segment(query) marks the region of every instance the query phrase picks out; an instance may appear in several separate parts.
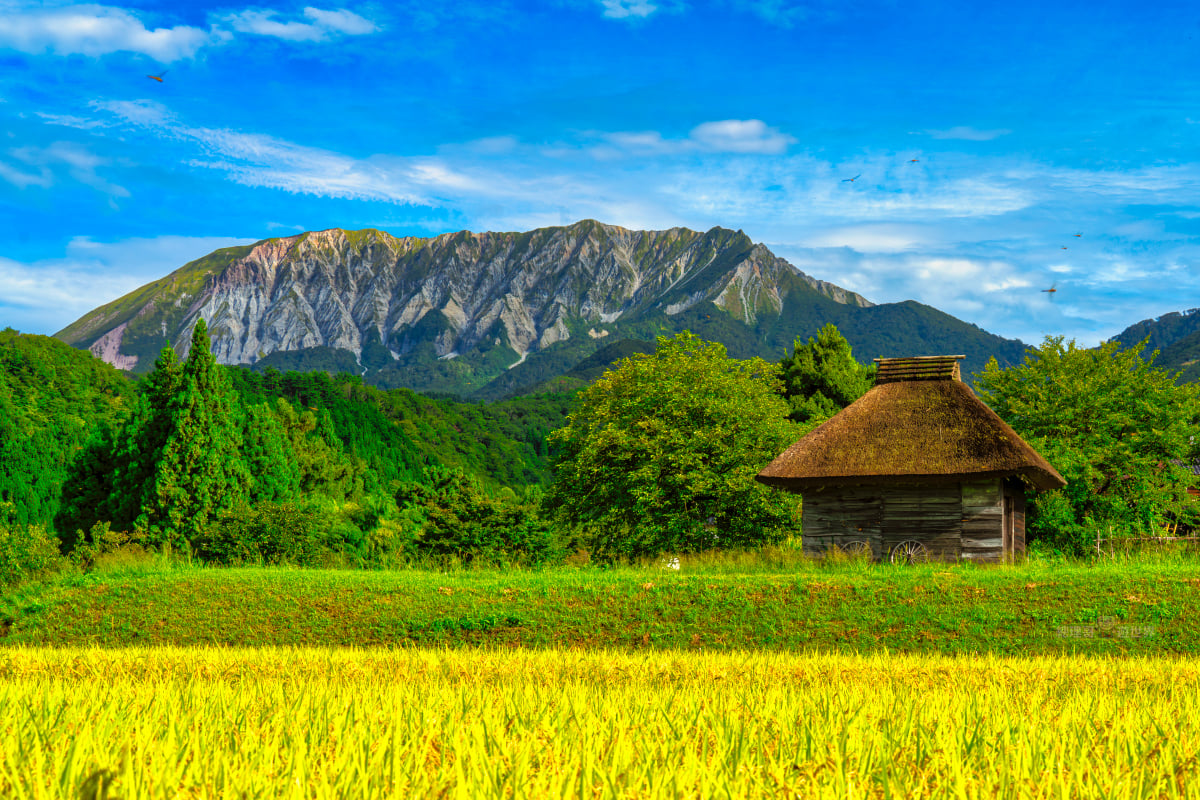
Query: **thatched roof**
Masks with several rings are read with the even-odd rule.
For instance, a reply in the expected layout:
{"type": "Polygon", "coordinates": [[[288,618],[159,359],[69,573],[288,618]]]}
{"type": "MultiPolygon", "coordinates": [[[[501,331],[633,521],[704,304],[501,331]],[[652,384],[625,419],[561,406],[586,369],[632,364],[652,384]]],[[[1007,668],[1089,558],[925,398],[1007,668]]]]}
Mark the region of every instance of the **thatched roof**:
{"type": "Polygon", "coordinates": [[[875,386],[855,402],[796,442],[759,473],[759,482],[794,490],[825,485],[963,480],[1020,475],[1042,490],[1059,488],[1067,484],[1060,474],[958,378],[958,362],[962,355],[904,359],[880,359],[875,386]]]}

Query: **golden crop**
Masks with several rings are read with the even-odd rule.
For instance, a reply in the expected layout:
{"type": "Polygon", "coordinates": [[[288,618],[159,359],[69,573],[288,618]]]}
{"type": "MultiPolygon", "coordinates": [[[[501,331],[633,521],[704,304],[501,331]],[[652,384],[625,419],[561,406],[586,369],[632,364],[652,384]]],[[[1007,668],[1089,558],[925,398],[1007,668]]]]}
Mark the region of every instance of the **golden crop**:
{"type": "Polygon", "coordinates": [[[121,649],[0,650],[0,796],[8,798],[117,798],[698,797],[1200,797],[1200,671],[1192,660],[1134,659],[867,656],[539,651],[121,649]]]}

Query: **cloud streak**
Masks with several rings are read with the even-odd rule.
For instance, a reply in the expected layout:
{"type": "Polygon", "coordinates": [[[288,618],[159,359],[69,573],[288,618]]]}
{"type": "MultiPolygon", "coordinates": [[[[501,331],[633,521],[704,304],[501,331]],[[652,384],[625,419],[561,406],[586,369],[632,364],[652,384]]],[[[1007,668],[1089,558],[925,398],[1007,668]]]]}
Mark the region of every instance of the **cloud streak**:
{"type": "Polygon", "coordinates": [[[338,37],[371,34],[381,30],[374,22],[345,9],[326,10],[313,7],[304,7],[300,21],[281,18],[278,12],[250,9],[214,17],[208,30],[186,25],[150,29],[136,14],[122,8],[91,4],[81,4],[56,8],[9,11],[0,23],[0,46],[31,54],[78,55],[99,57],[119,52],[140,53],[164,64],[194,58],[202,48],[224,44],[233,40],[235,33],[272,37],[293,42],[322,42],[338,37]]]}
{"type": "Polygon", "coordinates": [[[278,38],[296,42],[311,42],[324,41],[339,35],[363,35],[377,32],[379,28],[370,20],[346,10],[328,11],[306,6],[302,12],[304,20],[280,21],[278,11],[252,9],[220,17],[219,21],[238,32],[278,38]]]}

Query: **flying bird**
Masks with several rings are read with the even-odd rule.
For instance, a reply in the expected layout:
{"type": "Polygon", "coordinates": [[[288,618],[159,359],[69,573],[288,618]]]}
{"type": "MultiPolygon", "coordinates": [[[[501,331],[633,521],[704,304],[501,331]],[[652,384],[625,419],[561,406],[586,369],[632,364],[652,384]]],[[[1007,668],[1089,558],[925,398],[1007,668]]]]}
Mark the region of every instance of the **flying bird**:
{"type": "Polygon", "coordinates": [[[861,178],[861,173],[851,178],[846,179],[842,179],[842,182],[853,182],[859,178],[860,176],[861,178]]]}
{"type": "Polygon", "coordinates": [[[163,77],[168,70],[163,71],[155,75],[147,75],[146,77],[161,83],[163,82],[163,77]]]}

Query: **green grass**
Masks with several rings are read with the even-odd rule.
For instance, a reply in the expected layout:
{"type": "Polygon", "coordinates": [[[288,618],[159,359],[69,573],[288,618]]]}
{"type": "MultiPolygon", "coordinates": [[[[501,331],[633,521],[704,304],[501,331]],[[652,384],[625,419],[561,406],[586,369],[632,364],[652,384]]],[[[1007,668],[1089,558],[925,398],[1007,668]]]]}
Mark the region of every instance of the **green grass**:
{"type": "Polygon", "coordinates": [[[213,569],[146,564],[133,565],[27,585],[0,597],[0,644],[21,645],[441,646],[674,648],[715,650],[764,649],[863,652],[1046,654],[1078,653],[1101,654],[1200,653],[1200,562],[1186,559],[1138,559],[1117,563],[1083,564],[1033,562],[1013,568],[934,564],[911,567],[857,564],[825,565],[751,556],[685,560],[678,573],[653,566],[616,568],[559,568],[540,571],[352,571],[267,568],[213,569]],[[1077,626],[1065,637],[1059,626],[1077,626]],[[1088,632],[1114,634],[1082,638],[1088,632]]]}

